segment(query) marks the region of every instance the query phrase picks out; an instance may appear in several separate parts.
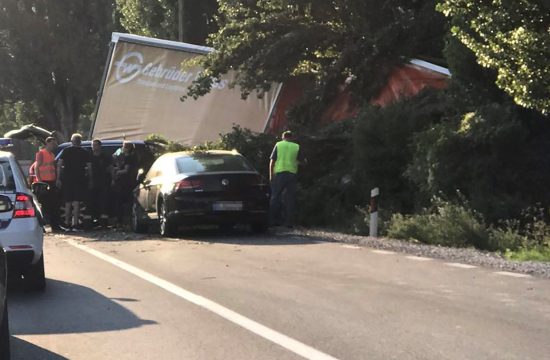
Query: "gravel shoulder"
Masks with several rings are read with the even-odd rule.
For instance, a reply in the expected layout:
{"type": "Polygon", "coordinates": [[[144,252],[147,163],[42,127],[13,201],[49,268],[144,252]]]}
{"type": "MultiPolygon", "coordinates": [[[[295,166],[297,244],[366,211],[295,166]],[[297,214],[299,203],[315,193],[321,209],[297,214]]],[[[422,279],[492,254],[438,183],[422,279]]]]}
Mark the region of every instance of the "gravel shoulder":
{"type": "Polygon", "coordinates": [[[497,253],[479,250],[472,248],[452,248],[411,242],[386,238],[375,238],[364,236],[352,235],[330,231],[317,229],[306,229],[299,228],[288,232],[278,234],[280,235],[284,234],[305,237],[322,241],[329,241],[338,242],[366,247],[376,249],[392,251],[412,255],[432,258],[461,263],[497,269],[504,271],[518,272],[540,277],[550,278],[550,263],[529,261],[527,262],[519,262],[509,260],[497,253]]]}
{"type": "MultiPolygon", "coordinates": [[[[383,250],[392,251],[405,254],[438,259],[507,271],[522,273],[539,277],[550,278],[550,263],[529,261],[530,262],[519,262],[509,260],[497,253],[479,250],[472,248],[452,248],[411,242],[386,238],[374,238],[366,236],[351,235],[327,230],[306,228],[296,228],[291,230],[281,229],[273,229],[266,235],[252,235],[246,231],[246,242],[267,244],[271,242],[292,244],[305,241],[312,242],[318,241],[329,242],[336,242],[383,250]]],[[[122,231],[104,230],[70,234],[57,234],[52,236],[71,236],[80,240],[97,241],[129,241],[150,240],[179,241],[179,239],[164,239],[155,234],[138,234],[122,231]]],[[[199,232],[188,234],[182,234],[182,239],[210,242],[222,241],[226,243],[242,243],[244,233],[239,230],[225,234],[218,231],[210,232],[199,232]]]]}

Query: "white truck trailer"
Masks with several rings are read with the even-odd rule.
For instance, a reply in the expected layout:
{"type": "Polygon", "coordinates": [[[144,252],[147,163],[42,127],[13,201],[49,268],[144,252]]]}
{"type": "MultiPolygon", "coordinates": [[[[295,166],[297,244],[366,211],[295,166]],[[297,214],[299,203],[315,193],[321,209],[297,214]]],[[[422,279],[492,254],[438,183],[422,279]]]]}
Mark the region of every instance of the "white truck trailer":
{"type": "Polygon", "coordinates": [[[174,141],[189,145],[195,145],[218,139],[220,134],[229,132],[235,124],[259,133],[264,131],[277,100],[281,86],[276,84],[260,97],[253,94],[243,101],[239,87],[230,88],[229,85],[235,74],[229,73],[216,83],[210,93],[195,100],[191,98],[181,101],[181,97],[186,94],[188,86],[195,80],[202,69],[190,63],[189,59],[204,55],[214,50],[210,48],[172,41],[163,40],[119,33],[113,33],[109,55],[99,93],[95,117],[91,130],[91,137],[103,139],[143,139],[152,134],[157,134],[174,141]]]}

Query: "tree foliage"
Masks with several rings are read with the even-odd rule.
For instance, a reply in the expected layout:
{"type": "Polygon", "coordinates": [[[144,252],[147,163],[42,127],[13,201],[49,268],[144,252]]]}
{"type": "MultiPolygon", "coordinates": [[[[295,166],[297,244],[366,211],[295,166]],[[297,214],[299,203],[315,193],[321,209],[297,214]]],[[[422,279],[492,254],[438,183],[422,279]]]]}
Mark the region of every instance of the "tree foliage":
{"type": "Polygon", "coordinates": [[[324,0],[320,1],[302,0],[295,1],[285,0],[220,0],[218,23],[220,29],[209,37],[210,45],[217,50],[203,60],[204,75],[197,80],[187,95],[195,97],[208,93],[214,79],[232,70],[237,70],[236,80],[233,85],[240,85],[244,97],[256,90],[262,91],[268,89],[273,82],[281,82],[293,76],[305,75],[313,78],[320,87],[330,89],[348,79],[353,90],[367,95],[375,89],[395,65],[410,57],[425,56],[439,56],[442,47],[443,27],[442,16],[436,12],[434,0],[418,0],[414,1],[392,0],[382,2],[374,0],[324,0]]]}
{"type": "MultiPolygon", "coordinates": [[[[178,0],[117,0],[117,4],[121,17],[120,21],[122,26],[131,33],[141,35],[165,39],[174,40],[178,40],[178,0]]],[[[213,16],[217,11],[217,0],[183,0],[183,41],[196,44],[204,44],[209,33],[215,31],[216,27],[213,16]]]]}
{"type": "Polygon", "coordinates": [[[14,103],[7,103],[0,105],[0,138],[7,132],[18,128],[24,125],[35,122],[40,116],[38,109],[34,105],[21,102],[14,103]]]}
{"type": "Polygon", "coordinates": [[[523,209],[538,203],[546,208],[550,207],[550,194],[547,190],[547,184],[550,177],[550,159],[547,155],[550,150],[550,122],[540,120],[544,117],[535,111],[522,108],[512,104],[491,103],[478,107],[475,112],[468,113],[458,120],[448,120],[414,135],[413,158],[409,164],[406,174],[417,186],[426,199],[442,194],[449,198],[455,197],[458,189],[469,201],[473,208],[481,212],[489,222],[495,222],[501,219],[517,218],[523,209]]]}
{"type": "Polygon", "coordinates": [[[548,61],[550,57],[550,3],[537,0],[497,0],[487,1],[465,0],[443,0],[437,7],[445,15],[452,18],[452,33],[464,44],[473,51],[479,64],[497,72],[496,84],[513,97],[516,103],[522,106],[535,109],[546,115],[550,110],[550,65],[548,61]]]}
{"type": "Polygon", "coordinates": [[[41,115],[36,122],[41,125],[67,135],[77,129],[80,111],[83,104],[90,99],[95,97],[101,76],[101,71],[105,61],[110,33],[113,28],[112,14],[114,7],[110,0],[75,0],[67,1],[45,0],[38,1],[24,0],[0,0],[0,76],[2,80],[0,87],[0,99],[2,103],[22,101],[36,107],[41,115]]]}

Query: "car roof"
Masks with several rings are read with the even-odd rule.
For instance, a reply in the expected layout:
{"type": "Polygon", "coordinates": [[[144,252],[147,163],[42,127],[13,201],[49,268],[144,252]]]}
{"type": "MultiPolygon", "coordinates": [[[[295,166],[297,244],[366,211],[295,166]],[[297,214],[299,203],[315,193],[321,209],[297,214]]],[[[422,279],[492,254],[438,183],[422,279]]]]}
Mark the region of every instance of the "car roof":
{"type": "Polygon", "coordinates": [[[185,151],[169,153],[163,155],[164,158],[169,157],[178,158],[176,157],[188,156],[198,154],[224,155],[234,155],[243,156],[235,150],[230,151],[224,150],[209,150],[205,151],[195,150],[193,151],[185,151]]]}
{"type": "MultiPolygon", "coordinates": [[[[123,142],[127,140],[101,140],[102,146],[122,146],[123,142]]],[[[142,145],[147,143],[146,141],[140,140],[129,140],[128,142],[135,144],[142,145]]],[[[70,142],[65,142],[63,143],[58,145],[58,148],[64,148],[72,145],[72,143],[70,142]]],[[[91,145],[93,141],[89,140],[85,141],[82,141],[81,146],[87,147],[91,145]]]]}
{"type": "Polygon", "coordinates": [[[14,157],[13,153],[5,151],[0,151],[0,158],[14,158],[14,157]]]}

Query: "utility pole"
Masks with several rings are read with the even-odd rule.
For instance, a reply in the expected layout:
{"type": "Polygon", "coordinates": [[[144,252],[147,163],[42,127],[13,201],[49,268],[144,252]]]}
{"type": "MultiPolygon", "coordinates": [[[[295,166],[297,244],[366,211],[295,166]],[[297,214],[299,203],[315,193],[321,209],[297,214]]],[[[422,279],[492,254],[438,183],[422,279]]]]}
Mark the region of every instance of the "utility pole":
{"type": "Polygon", "coordinates": [[[184,0],[178,0],[178,38],[180,42],[184,42],[184,35],[183,16],[184,13],[183,8],[184,3],[183,5],[184,0]]]}

